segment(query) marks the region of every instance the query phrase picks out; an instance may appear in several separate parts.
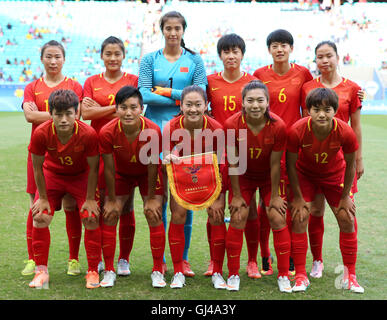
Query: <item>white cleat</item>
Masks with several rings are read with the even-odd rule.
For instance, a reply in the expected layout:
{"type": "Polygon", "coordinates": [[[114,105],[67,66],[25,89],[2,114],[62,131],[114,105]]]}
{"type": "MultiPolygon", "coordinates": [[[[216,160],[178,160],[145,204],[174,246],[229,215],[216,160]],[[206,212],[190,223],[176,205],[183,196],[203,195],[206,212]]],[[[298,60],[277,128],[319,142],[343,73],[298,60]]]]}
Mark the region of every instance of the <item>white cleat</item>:
{"type": "Polygon", "coordinates": [[[350,291],[356,293],[360,293],[360,294],[364,293],[364,288],[359,285],[356,278],[356,275],[352,274],[347,278],[342,280],[342,288],[350,291]]]}
{"type": "Polygon", "coordinates": [[[104,277],[100,283],[101,287],[113,287],[115,283],[116,277],[116,273],[113,271],[105,271],[104,273],[104,277]]]}
{"type": "Polygon", "coordinates": [[[170,287],[174,289],[183,288],[185,285],[185,277],[182,272],[177,272],[173,277],[171,281],[170,287]]]}
{"type": "Polygon", "coordinates": [[[239,275],[232,275],[232,276],[228,278],[227,283],[227,290],[232,291],[239,291],[240,283],[240,279],[239,275]]]}
{"type": "Polygon", "coordinates": [[[292,291],[292,289],[290,281],[288,277],[286,276],[279,276],[277,280],[280,292],[291,293],[292,291]]]}
{"type": "Polygon", "coordinates": [[[296,275],[296,282],[292,289],[292,292],[305,292],[310,285],[310,283],[306,275],[300,274],[302,275],[296,275]]]}
{"type": "Polygon", "coordinates": [[[212,282],[214,286],[215,289],[227,289],[227,285],[226,282],[220,273],[214,273],[212,276],[212,282]]]}
{"type": "Polygon", "coordinates": [[[320,278],[322,277],[322,273],[324,269],[324,266],[322,261],[318,260],[314,261],[313,262],[312,269],[310,273],[310,276],[313,278],[320,278]]]}
{"type": "Polygon", "coordinates": [[[131,274],[130,267],[130,266],[129,262],[125,259],[121,259],[118,261],[117,268],[117,275],[122,276],[127,276],[131,274]]]}
{"type": "Polygon", "coordinates": [[[152,285],[155,288],[162,288],[166,286],[165,278],[164,277],[162,273],[158,271],[153,271],[151,275],[152,285]]]}

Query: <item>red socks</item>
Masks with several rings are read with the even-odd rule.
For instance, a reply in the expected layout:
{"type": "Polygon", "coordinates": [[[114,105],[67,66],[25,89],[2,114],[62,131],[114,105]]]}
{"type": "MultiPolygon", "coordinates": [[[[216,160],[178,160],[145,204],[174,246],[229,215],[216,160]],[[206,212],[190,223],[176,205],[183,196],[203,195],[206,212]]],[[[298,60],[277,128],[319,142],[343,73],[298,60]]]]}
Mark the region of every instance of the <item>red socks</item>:
{"type": "Polygon", "coordinates": [[[37,228],[33,226],[32,231],[32,243],[33,255],[34,253],[33,259],[35,262],[37,266],[42,265],[47,266],[48,262],[49,251],[50,243],[50,232],[48,227],[42,228],[37,228]]]}
{"type": "Polygon", "coordinates": [[[342,255],[343,263],[346,268],[347,268],[348,272],[348,274],[356,274],[355,265],[356,265],[357,255],[357,232],[355,231],[356,232],[348,233],[340,232],[339,243],[340,241],[340,248],[342,255]]]}
{"type": "Polygon", "coordinates": [[[324,221],[323,216],[316,216],[310,215],[309,219],[308,228],[309,239],[311,252],[313,257],[313,261],[318,261],[316,260],[322,261],[322,249],[323,243],[324,225],[324,221]]]}
{"type": "Polygon", "coordinates": [[[150,234],[150,243],[153,260],[153,268],[152,272],[154,271],[158,271],[162,273],[163,258],[165,247],[165,232],[164,227],[162,222],[159,226],[153,227],[149,226],[150,234]]]}
{"type": "Polygon", "coordinates": [[[68,237],[69,245],[69,260],[73,259],[78,260],[80,244],[81,240],[82,232],[82,225],[80,215],[78,210],[74,211],[69,211],[65,210],[66,218],[66,229],[68,237]]]}
{"type": "Polygon", "coordinates": [[[209,221],[209,219],[207,219],[206,228],[207,234],[207,238],[209,246],[210,254],[210,259],[212,262],[213,258],[213,251],[211,239],[211,225],[209,221]]]}
{"type": "Polygon", "coordinates": [[[240,256],[242,248],[243,242],[243,235],[244,229],[237,229],[229,226],[226,237],[226,245],[227,257],[228,261],[227,263],[229,271],[229,277],[233,275],[239,275],[240,263],[240,256]]]}
{"type": "Polygon", "coordinates": [[[305,265],[306,265],[306,258],[308,246],[307,232],[302,233],[298,233],[292,232],[291,235],[291,257],[293,258],[296,274],[303,274],[307,276],[305,265]]]}
{"type": "Polygon", "coordinates": [[[184,224],[175,224],[171,222],[169,228],[168,235],[170,250],[172,261],[174,265],[174,274],[179,272],[183,273],[183,256],[185,241],[184,228],[184,224]]]}
{"type": "Polygon", "coordinates": [[[212,260],[214,263],[213,273],[218,273],[222,274],[223,272],[223,265],[225,253],[226,233],[226,227],[224,223],[221,225],[216,225],[218,226],[211,225],[211,238],[212,256],[212,260]]]}
{"type": "Polygon", "coordinates": [[[128,213],[124,213],[120,216],[119,227],[119,237],[120,247],[119,260],[122,259],[129,261],[129,256],[133,246],[135,231],[135,221],[134,210],[128,213]]]}
{"type": "Polygon", "coordinates": [[[84,243],[88,262],[88,271],[93,271],[98,272],[98,264],[100,260],[101,246],[101,228],[99,227],[93,230],[87,229],[85,229],[84,239],[84,243]]]}
{"type": "Polygon", "coordinates": [[[30,209],[28,214],[26,226],[26,236],[27,244],[28,258],[29,260],[33,260],[34,259],[33,252],[32,238],[33,222],[32,212],[31,209],[30,209]]]}
{"type": "Polygon", "coordinates": [[[270,255],[269,240],[271,227],[267,216],[266,209],[264,206],[259,206],[258,209],[259,226],[260,230],[259,235],[259,239],[261,251],[261,257],[269,257],[270,255]]]}
{"type": "MultiPolygon", "coordinates": [[[[245,228],[245,235],[247,247],[248,255],[248,261],[252,261],[256,262],[257,260],[257,256],[259,243],[260,231],[259,221],[258,216],[256,219],[252,220],[247,220],[245,228]]],[[[269,235],[270,233],[270,225],[269,227],[269,235]]]]}
{"type": "Polygon", "coordinates": [[[273,237],[274,247],[276,252],[277,260],[278,276],[288,276],[289,264],[289,260],[291,249],[291,240],[290,233],[286,225],[284,228],[276,230],[273,229],[273,237]]]}

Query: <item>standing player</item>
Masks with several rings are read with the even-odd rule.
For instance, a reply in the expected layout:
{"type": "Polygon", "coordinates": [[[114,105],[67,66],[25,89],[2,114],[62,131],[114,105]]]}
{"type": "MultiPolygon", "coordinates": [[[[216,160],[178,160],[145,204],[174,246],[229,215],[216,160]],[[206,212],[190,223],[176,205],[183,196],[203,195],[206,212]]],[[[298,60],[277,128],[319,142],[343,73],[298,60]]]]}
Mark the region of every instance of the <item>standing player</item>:
{"type": "MultiPolygon", "coordinates": [[[[224,71],[207,76],[208,83],[207,93],[212,115],[220,124],[224,125],[225,121],[233,115],[241,111],[242,105],[242,97],[241,93],[244,85],[256,78],[249,74],[240,70],[241,63],[245,53],[245,42],[239,35],[233,34],[228,34],[221,37],[217,44],[217,51],[220,58],[223,63],[224,71]]],[[[247,273],[250,278],[260,278],[261,276],[258,269],[257,260],[259,229],[256,205],[254,196],[252,205],[249,206],[250,210],[245,229],[245,234],[248,252],[248,258],[247,273]]],[[[211,260],[208,269],[204,274],[208,276],[212,275],[213,262],[212,261],[212,249],[210,246],[210,254],[211,260]]],[[[208,220],[207,227],[208,240],[211,244],[211,228],[208,220]]]]}
{"type": "MultiPolygon", "coordinates": [[[[293,45],[294,41],[292,35],[286,30],[280,29],[274,31],[267,36],[267,44],[268,50],[273,59],[273,64],[268,65],[258,69],[254,72],[254,76],[261,80],[268,87],[270,95],[270,108],[272,112],[281,117],[285,123],[288,129],[298,120],[301,118],[301,88],[304,83],[313,79],[313,77],[307,68],[294,63],[290,63],[289,58],[293,50],[293,45]]],[[[272,274],[269,244],[270,226],[268,222],[264,206],[259,205],[258,214],[260,221],[260,241],[262,261],[263,268],[260,272],[264,275],[268,275],[272,274]]],[[[285,156],[283,156],[281,164],[281,183],[286,189],[288,184],[286,173],[285,156]]],[[[290,271],[294,275],[294,268],[291,260],[290,271]]],[[[289,216],[287,221],[290,223],[289,216]]]]}
{"type": "Polygon", "coordinates": [[[300,120],[289,130],[287,149],[287,162],[288,174],[292,192],[291,210],[292,214],[292,251],[296,272],[296,282],[292,290],[295,292],[300,291],[305,291],[310,285],[305,268],[308,241],[306,232],[310,211],[317,193],[322,192],[336,217],[340,231],[339,241],[344,267],[344,277],[342,283],[342,287],[357,293],[363,293],[364,289],[357,283],[355,270],[357,254],[357,234],[355,226],[355,206],[350,196],[350,192],[355,174],[356,151],[358,147],[355,133],[347,123],[334,117],[338,109],[338,96],[333,90],[326,88],[318,88],[309,92],[306,98],[306,107],[310,116],[300,120]]]}
{"type": "Polygon", "coordinates": [[[141,93],[136,88],[129,86],[124,86],[116,93],[116,113],[119,117],[106,124],[100,131],[99,137],[101,153],[104,160],[104,168],[106,183],[106,199],[103,212],[104,228],[104,235],[102,243],[105,266],[105,275],[101,283],[101,287],[113,287],[116,277],[113,266],[116,242],[116,226],[120,215],[125,204],[137,184],[144,203],[144,211],[150,230],[150,242],[154,265],[151,277],[153,287],[162,287],[166,285],[162,272],[163,258],[165,243],[165,231],[162,223],[161,214],[163,190],[159,174],[161,172],[159,152],[155,154],[155,163],[150,162],[147,166],[141,156],[141,148],[148,142],[142,140],[140,136],[147,132],[150,133],[150,139],[161,152],[161,133],[159,127],[147,118],[141,116],[143,105],[141,93]]]}
{"type": "Polygon", "coordinates": [[[285,190],[280,190],[280,163],[286,142],[286,127],[283,121],[277,116],[269,111],[269,94],[267,88],[262,82],[255,80],[247,84],[242,90],[242,111],[230,117],[225,124],[225,130],[235,130],[235,135],[239,141],[246,139],[247,153],[243,154],[235,142],[227,142],[227,154],[234,154],[240,158],[245,157],[247,165],[246,173],[238,176],[230,173],[231,186],[232,188],[229,203],[231,218],[226,240],[226,247],[228,260],[229,276],[227,283],[229,290],[239,290],[240,279],[239,275],[240,257],[243,241],[243,230],[246,224],[249,209],[247,204],[250,204],[257,188],[268,213],[268,218],[273,229],[274,245],[278,262],[278,285],[281,292],[291,292],[291,286],[288,277],[290,249],[290,236],[285,216],[286,212],[285,190]],[[247,131],[247,136],[242,136],[242,130],[247,131]]]}
{"type": "Polygon", "coordinates": [[[62,199],[68,192],[75,200],[82,213],[81,217],[85,228],[84,242],[89,266],[86,278],[86,287],[91,289],[99,286],[99,277],[97,271],[99,253],[101,249],[101,234],[99,226],[99,208],[96,199],[96,191],[98,175],[98,138],[94,129],[76,119],[79,102],[77,95],[72,90],[56,90],[50,96],[48,102],[52,119],[45,122],[34,131],[29,148],[32,158],[34,174],[37,187],[35,202],[31,210],[33,217],[32,241],[34,257],[36,264],[35,276],[29,286],[39,289],[44,288],[48,289],[49,276],[47,267],[50,243],[50,232],[49,227],[55,211],[60,207],[62,199]]]}
{"type": "MultiPolygon", "coordinates": [[[[360,120],[361,100],[363,97],[363,92],[357,84],[346,78],[341,77],[337,70],[339,59],[336,45],[330,41],[323,41],[317,45],[315,50],[317,67],[322,75],[306,83],[305,83],[302,89],[302,105],[306,116],[307,111],[305,105],[305,98],[310,91],[315,88],[330,88],[336,92],[339,98],[339,105],[335,117],[340,119],[350,124],[355,133],[359,146],[356,155],[356,174],[351,191],[353,194],[357,192],[357,180],[364,174],[364,167],[362,157],[362,134],[360,120]]],[[[324,215],[325,199],[322,193],[316,195],[311,211],[308,227],[310,246],[313,257],[313,263],[310,275],[314,278],[321,278],[323,270],[322,247],[323,243],[324,223],[323,217],[324,215]]]]}
{"type": "MultiPolygon", "coordinates": [[[[179,156],[184,156],[201,153],[210,152],[217,152],[217,144],[214,139],[206,139],[206,132],[212,134],[217,130],[223,134],[223,127],[215,120],[205,115],[207,108],[207,100],[205,91],[199,86],[193,85],[185,88],[182,93],[181,98],[181,114],[167,123],[163,131],[163,139],[167,139],[168,143],[163,144],[163,157],[165,161],[170,161],[174,147],[178,145],[182,145],[183,149],[179,156]],[[173,141],[172,137],[175,133],[180,137],[186,135],[190,138],[188,146],[184,144],[186,140],[173,141]],[[198,139],[202,140],[202,150],[195,150],[194,146],[199,141],[198,139]],[[187,153],[183,152],[187,149],[187,153]]],[[[178,204],[172,195],[170,196],[171,218],[168,234],[169,244],[172,259],[174,266],[174,274],[170,286],[172,288],[182,288],[185,284],[183,252],[185,246],[184,225],[187,215],[187,210],[178,204]]],[[[214,265],[212,281],[216,289],[226,289],[226,283],[222,276],[222,270],[225,251],[225,241],[226,229],[224,221],[224,195],[222,192],[217,200],[207,209],[212,230],[211,245],[213,249],[213,257],[214,265]]]]}
{"type": "MultiPolygon", "coordinates": [[[[54,90],[63,89],[73,90],[77,95],[80,101],[82,100],[82,86],[77,82],[63,75],[62,70],[65,60],[65,51],[62,45],[54,39],[44,44],[41,50],[41,61],[44,66],[45,74],[40,78],[27,85],[24,92],[23,109],[26,120],[32,124],[31,137],[37,126],[51,118],[48,101],[50,95],[54,90]]],[[[68,236],[69,248],[68,275],[79,275],[80,269],[78,258],[79,249],[82,233],[82,227],[79,215],[79,211],[73,198],[66,194],[63,200],[63,209],[66,215],[66,228],[68,236]]],[[[35,267],[35,262],[33,261],[32,238],[32,224],[33,220],[31,215],[28,215],[26,234],[29,259],[22,273],[24,275],[30,275],[34,273],[35,267]]],[[[32,206],[35,197],[36,187],[33,171],[31,155],[29,152],[27,163],[27,192],[30,196],[30,206],[32,206]]]]}
{"type": "MultiPolygon", "coordinates": [[[[84,98],[82,104],[82,117],[86,120],[91,120],[91,125],[98,133],[103,126],[111,120],[117,117],[115,97],[119,89],[125,86],[130,86],[137,87],[139,77],[122,71],[122,63],[125,57],[125,48],[122,41],[112,35],[104,40],[101,46],[101,58],[104,62],[105,68],[104,72],[90,77],[85,81],[84,88],[84,98]]],[[[118,259],[117,270],[117,274],[124,276],[130,274],[129,256],[133,245],[135,230],[135,219],[133,205],[133,193],[129,198],[120,217],[119,231],[120,247],[120,253],[118,259]]],[[[100,158],[99,179],[98,188],[101,201],[101,208],[103,205],[105,185],[104,172],[104,163],[102,157],[100,158]]],[[[102,238],[105,237],[104,224],[102,224],[102,238]]]]}
{"type": "MultiPolygon", "coordinates": [[[[187,24],[185,18],[178,12],[172,11],[163,15],[160,21],[160,27],[165,40],[165,44],[164,48],[148,54],[143,57],[140,64],[139,77],[139,87],[144,100],[144,104],[147,104],[145,116],[153,121],[163,130],[164,124],[173,118],[179,111],[179,107],[182,91],[186,86],[193,85],[199,85],[205,90],[207,83],[206,73],[203,62],[200,56],[189,49],[186,48],[183,38],[187,24]]],[[[188,210],[184,231],[185,235],[185,247],[183,255],[184,267],[184,274],[187,276],[194,276],[194,272],[192,271],[188,262],[188,252],[191,240],[193,212],[188,210]]],[[[167,227],[167,201],[168,195],[165,193],[163,201],[163,220],[165,228],[167,227]]],[[[168,193],[166,172],[163,173],[164,188],[164,192],[168,193]]]]}

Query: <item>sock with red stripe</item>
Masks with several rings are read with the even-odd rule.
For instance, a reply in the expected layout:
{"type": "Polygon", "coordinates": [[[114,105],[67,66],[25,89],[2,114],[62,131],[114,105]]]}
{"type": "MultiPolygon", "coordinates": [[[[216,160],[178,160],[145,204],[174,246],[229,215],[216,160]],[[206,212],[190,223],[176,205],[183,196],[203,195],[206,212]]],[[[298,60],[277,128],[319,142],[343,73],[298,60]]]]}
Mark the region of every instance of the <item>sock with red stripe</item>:
{"type": "Polygon", "coordinates": [[[323,261],[322,258],[323,235],[324,233],[324,221],[323,216],[316,216],[310,215],[309,219],[308,228],[309,239],[310,247],[312,253],[313,259],[313,261],[323,261]]]}
{"type": "Polygon", "coordinates": [[[273,237],[274,247],[276,252],[277,260],[278,276],[288,276],[289,264],[289,260],[291,248],[291,240],[290,233],[287,225],[286,227],[276,230],[273,229],[273,237]]]}
{"type": "MultiPolygon", "coordinates": [[[[247,220],[245,228],[245,235],[248,254],[248,261],[252,261],[257,262],[257,258],[259,242],[260,232],[259,221],[258,217],[255,219],[251,220],[247,220]]],[[[270,232],[270,227],[269,229],[269,234],[270,232]]]]}
{"type": "Polygon", "coordinates": [[[32,238],[33,222],[32,212],[31,209],[30,209],[28,214],[26,226],[26,234],[27,246],[28,258],[29,260],[33,260],[34,259],[33,252],[32,238]]]}
{"type": "Polygon", "coordinates": [[[221,225],[216,225],[218,226],[212,225],[211,228],[211,232],[212,236],[211,241],[211,246],[213,250],[213,253],[212,260],[214,263],[213,273],[218,273],[223,274],[223,265],[225,253],[226,233],[226,227],[224,223],[221,225]]]}
{"type": "Polygon", "coordinates": [[[32,244],[34,256],[34,260],[37,266],[42,265],[47,266],[48,262],[49,251],[50,243],[50,232],[48,227],[42,228],[37,228],[33,225],[32,234],[32,244]]]}
{"type": "Polygon", "coordinates": [[[184,228],[184,224],[175,224],[170,222],[168,235],[170,250],[172,261],[174,265],[174,274],[179,272],[183,273],[183,256],[185,241],[184,228]]]}
{"type": "Polygon", "coordinates": [[[101,243],[102,239],[101,232],[101,228],[99,227],[93,230],[89,229],[85,229],[84,238],[84,244],[86,252],[86,254],[88,262],[88,271],[93,271],[98,272],[98,264],[100,260],[101,254],[101,243]]]}
{"type": "Polygon", "coordinates": [[[343,263],[346,268],[347,268],[348,272],[348,274],[356,274],[355,265],[356,267],[357,253],[357,231],[349,233],[340,232],[339,242],[340,244],[340,248],[342,255],[343,263]]]}
{"type": "Polygon", "coordinates": [[[302,233],[298,233],[292,232],[291,235],[291,256],[293,259],[294,264],[296,273],[296,275],[305,274],[303,275],[307,276],[306,269],[306,258],[308,246],[308,241],[307,234],[306,232],[302,233]]]}
{"type": "Polygon", "coordinates": [[[259,206],[258,208],[259,228],[260,228],[259,235],[260,236],[259,240],[261,252],[261,257],[269,257],[270,255],[269,241],[271,226],[270,228],[270,223],[268,219],[265,206],[259,206]]]}
{"type": "Polygon", "coordinates": [[[78,210],[72,211],[64,210],[66,217],[66,229],[68,237],[69,247],[69,260],[73,259],[78,260],[79,256],[79,251],[82,233],[82,225],[80,215],[78,210]]]}
{"type": "Polygon", "coordinates": [[[119,227],[119,237],[120,247],[119,260],[122,259],[129,261],[129,256],[133,247],[134,238],[135,232],[135,220],[134,209],[128,213],[124,213],[120,216],[119,227]]]}
{"type": "Polygon", "coordinates": [[[114,266],[114,260],[116,248],[117,225],[110,226],[103,223],[102,228],[102,250],[105,263],[105,271],[115,271],[114,266]]]}
{"type": "Polygon", "coordinates": [[[164,227],[162,222],[159,226],[153,227],[149,226],[150,234],[150,243],[153,260],[153,268],[152,272],[154,271],[158,271],[162,273],[163,258],[165,247],[165,232],[164,227]]]}
{"type": "Polygon", "coordinates": [[[231,226],[229,226],[226,236],[226,249],[228,262],[227,263],[229,271],[229,277],[233,275],[239,275],[240,263],[240,256],[242,248],[243,242],[243,235],[244,229],[237,229],[231,226]]]}

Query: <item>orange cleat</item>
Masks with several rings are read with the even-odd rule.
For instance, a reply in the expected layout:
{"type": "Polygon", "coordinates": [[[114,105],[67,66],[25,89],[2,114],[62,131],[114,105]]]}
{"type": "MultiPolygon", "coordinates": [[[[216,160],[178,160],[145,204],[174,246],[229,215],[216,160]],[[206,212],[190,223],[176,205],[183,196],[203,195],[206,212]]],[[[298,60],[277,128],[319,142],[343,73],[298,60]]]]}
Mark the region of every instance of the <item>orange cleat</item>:
{"type": "Polygon", "coordinates": [[[253,261],[249,261],[246,270],[247,274],[249,278],[258,279],[262,277],[258,269],[258,267],[257,262],[253,261]]]}
{"type": "Polygon", "coordinates": [[[183,260],[183,272],[185,276],[190,277],[194,277],[195,275],[195,274],[191,269],[189,262],[187,260],[183,260]]]}
{"type": "Polygon", "coordinates": [[[29,284],[29,287],[37,289],[49,289],[49,275],[47,269],[47,267],[42,267],[44,268],[37,267],[35,273],[35,275],[33,279],[29,284]]]}
{"type": "Polygon", "coordinates": [[[99,276],[99,274],[95,271],[88,271],[87,275],[85,276],[86,280],[86,288],[91,289],[97,288],[100,287],[99,276]]]}
{"type": "Polygon", "coordinates": [[[202,275],[207,276],[212,276],[213,274],[213,270],[214,264],[212,260],[209,261],[209,262],[207,271],[202,275]]]}

